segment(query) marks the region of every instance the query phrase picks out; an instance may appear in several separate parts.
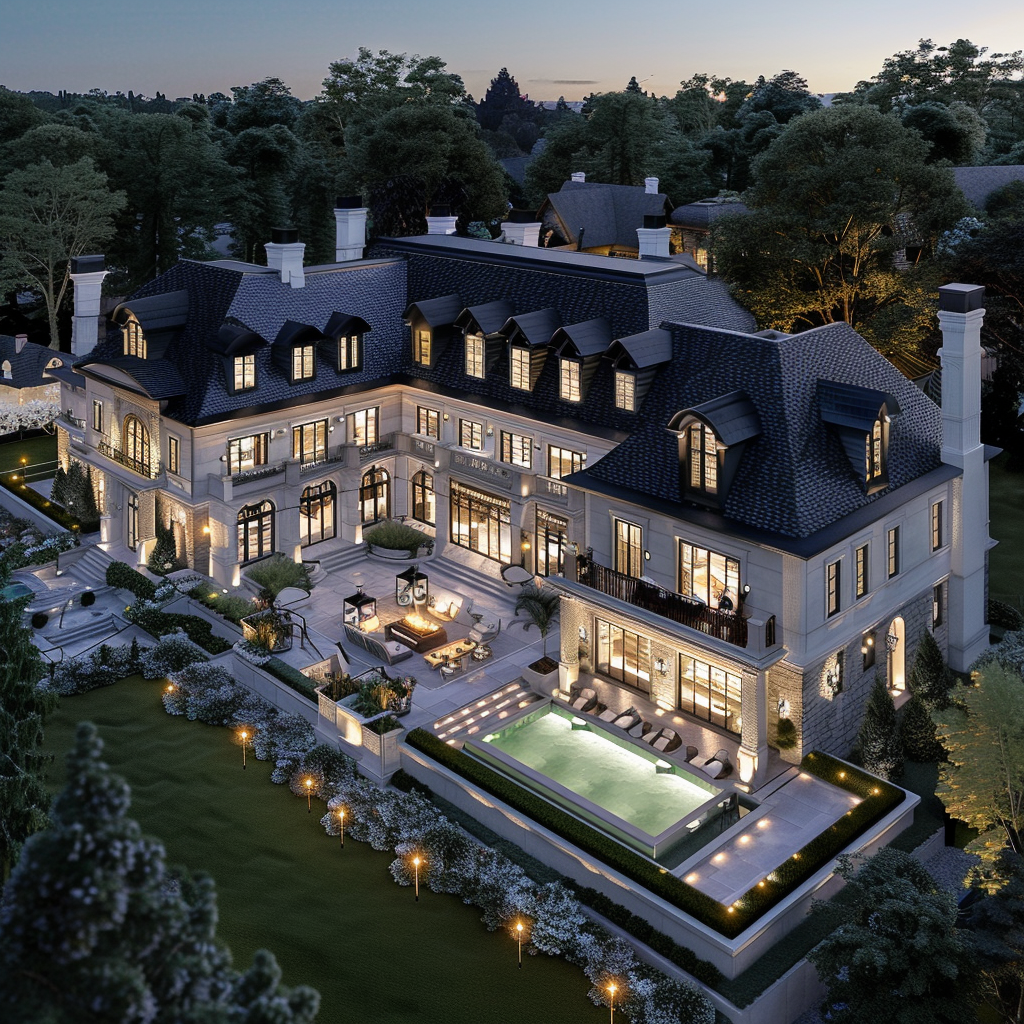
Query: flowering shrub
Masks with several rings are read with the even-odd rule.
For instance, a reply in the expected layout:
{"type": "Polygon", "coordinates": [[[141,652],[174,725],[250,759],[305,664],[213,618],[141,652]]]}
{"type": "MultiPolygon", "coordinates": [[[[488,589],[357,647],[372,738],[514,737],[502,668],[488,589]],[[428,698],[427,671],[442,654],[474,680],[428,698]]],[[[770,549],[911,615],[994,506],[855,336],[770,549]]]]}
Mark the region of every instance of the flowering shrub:
{"type": "Polygon", "coordinates": [[[234,651],[246,661],[256,666],[262,666],[269,662],[274,656],[269,649],[255,642],[242,638],[233,645],[234,651]]]}
{"type": "Polygon", "coordinates": [[[62,696],[69,696],[110,685],[125,677],[139,672],[144,656],[137,642],[133,640],[132,644],[113,647],[104,644],[89,654],[50,664],[50,675],[40,682],[40,686],[62,696]]]}
{"type": "Polygon", "coordinates": [[[181,631],[165,634],[142,658],[141,669],[144,678],[151,680],[163,677],[180,670],[193,663],[208,661],[209,656],[204,650],[194,643],[181,631]]]}
{"type": "Polygon", "coordinates": [[[23,404],[5,403],[0,404],[0,435],[6,435],[20,430],[41,429],[52,423],[61,413],[59,403],[33,399],[23,404]]]}

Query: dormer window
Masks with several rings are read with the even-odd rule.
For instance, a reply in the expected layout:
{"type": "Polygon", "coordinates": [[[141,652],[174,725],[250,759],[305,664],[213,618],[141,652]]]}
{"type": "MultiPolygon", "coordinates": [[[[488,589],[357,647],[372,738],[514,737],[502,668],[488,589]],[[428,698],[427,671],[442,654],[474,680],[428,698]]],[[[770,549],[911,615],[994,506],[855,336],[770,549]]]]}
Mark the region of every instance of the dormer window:
{"type": "Polygon", "coordinates": [[[865,441],[865,480],[869,491],[883,487],[888,483],[887,461],[889,426],[890,419],[883,408],[873,423],[872,428],[865,441]]]}
{"type": "Polygon", "coordinates": [[[413,359],[417,364],[430,367],[431,362],[431,350],[432,332],[428,329],[418,328],[413,331],[413,359]]]}
{"type": "Polygon", "coordinates": [[[9,360],[5,359],[2,364],[2,373],[4,379],[12,379],[12,366],[9,360]]]}
{"type": "Polygon", "coordinates": [[[636,375],[632,372],[616,370],[614,377],[614,395],[615,407],[622,410],[632,412],[636,410],[636,375]]]}
{"type": "Polygon", "coordinates": [[[362,336],[357,334],[339,336],[337,343],[337,367],[340,372],[358,370],[362,368],[362,336]]]}
{"type": "Polygon", "coordinates": [[[818,380],[817,393],[822,421],[834,430],[853,469],[869,494],[878,492],[888,486],[888,452],[890,437],[891,417],[900,413],[899,401],[892,394],[841,382],[818,380]]]}
{"type": "Polygon", "coordinates": [[[291,383],[302,381],[315,379],[315,345],[311,343],[304,343],[292,346],[291,357],[291,383]]]}
{"type": "Polygon", "coordinates": [[[247,390],[254,389],[256,385],[255,354],[251,353],[233,357],[233,379],[234,385],[233,389],[236,393],[247,390]]]}
{"type": "Polygon", "coordinates": [[[485,339],[481,333],[473,333],[467,332],[465,336],[465,372],[469,376],[481,379],[485,378],[485,339]]]}
{"type": "Polygon", "coordinates": [[[531,387],[531,353],[529,349],[519,346],[512,346],[510,350],[510,385],[514,388],[529,391],[531,387]]]}
{"type": "Polygon", "coordinates": [[[560,397],[563,401],[576,402],[581,401],[581,361],[563,357],[560,361],[560,397]]]}
{"type": "Polygon", "coordinates": [[[129,317],[123,327],[124,355],[143,359],[147,358],[146,347],[146,340],[141,325],[134,317],[129,317]]]}
{"type": "Polygon", "coordinates": [[[711,495],[718,495],[718,471],[717,440],[713,431],[703,423],[696,422],[691,424],[688,431],[689,439],[689,477],[691,489],[711,495]]]}

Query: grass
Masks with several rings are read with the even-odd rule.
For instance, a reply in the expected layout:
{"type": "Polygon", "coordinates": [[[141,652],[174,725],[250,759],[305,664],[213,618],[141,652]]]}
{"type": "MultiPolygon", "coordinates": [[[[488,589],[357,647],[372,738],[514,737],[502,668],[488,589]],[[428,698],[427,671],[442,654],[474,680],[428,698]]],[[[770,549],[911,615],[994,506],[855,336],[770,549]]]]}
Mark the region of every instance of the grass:
{"type": "Polygon", "coordinates": [[[7,443],[0,445],[0,473],[15,471],[20,472],[22,467],[21,459],[26,458],[30,481],[54,476],[56,454],[56,435],[44,435],[7,443]],[[49,463],[44,473],[31,473],[31,466],[49,463]]]}
{"type": "MultiPolygon", "coordinates": [[[[454,1021],[505,1024],[511,1020],[599,1024],[608,1014],[585,999],[590,984],[577,968],[547,955],[525,958],[522,971],[516,969],[516,944],[507,934],[486,932],[477,911],[454,898],[423,890],[417,904],[410,889],[395,885],[386,869],[393,857],[347,839],[344,850],[318,824],[325,807],[315,802],[310,816],[287,788],[269,783],[270,763],[251,760],[243,774],[238,750],[225,730],[166,715],[158,702],[162,683],[132,679],[64,701],[47,726],[46,749],[59,755],[70,746],[76,721],[88,718],[98,725],[105,744],[105,760],[132,785],[131,815],[167,846],[168,860],[209,872],[216,879],[220,914],[218,934],[232,949],[236,966],[247,968],[256,948],[270,948],[282,966],[285,985],[311,984],[322,993],[320,1024],[363,1020],[383,1024],[450,1024],[454,1021]]],[[[51,771],[55,788],[63,783],[63,757],[51,771]]]]}
{"type": "Polygon", "coordinates": [[[1024,610],[1024,518],[1020,513],[1024,490],[1024,474],[1008,472],[1005,467],[1007,457],[1003,456],[990,464],[990,535],[999,542],[989,555],[989,587],[991,596],[1015,605],[1019,609],[1024,610]]]}

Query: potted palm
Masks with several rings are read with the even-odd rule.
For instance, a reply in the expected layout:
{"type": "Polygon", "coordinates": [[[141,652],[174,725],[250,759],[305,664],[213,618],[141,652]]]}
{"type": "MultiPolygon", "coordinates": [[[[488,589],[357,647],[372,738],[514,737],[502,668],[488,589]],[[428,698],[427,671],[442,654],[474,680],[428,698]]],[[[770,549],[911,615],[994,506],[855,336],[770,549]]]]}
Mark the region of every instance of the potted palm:
{"type": "Polygon", "coordinates": [[[548,687],[558,676],[558,662],[547,656],[546,647],[547,637],[558,618],[560,607],[560,597],[554,591],[532,584],[523,588],[516,602],[515,615],[522,613],[529,619],[523,627],[526,631],[532,626],[536,626],[542,638],[542,657],[523,669],[523,678],[532,685],[539,688],[548,687]]]}

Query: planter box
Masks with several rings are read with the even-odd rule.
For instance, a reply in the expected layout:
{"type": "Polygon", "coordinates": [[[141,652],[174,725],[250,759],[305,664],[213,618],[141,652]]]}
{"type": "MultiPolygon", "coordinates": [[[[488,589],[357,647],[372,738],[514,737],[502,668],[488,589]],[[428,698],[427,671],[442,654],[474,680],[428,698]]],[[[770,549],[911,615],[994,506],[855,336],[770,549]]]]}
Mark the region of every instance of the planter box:
{"type": "Polygon", "coordinates": [[[381,547],[368,542],[367,545],[369,554],[386,560],[407,562],[424,560],[433,549],[431,545],[421,545],[415,555],[411,555],[407,549],[394,549],[381,547]]]}
{"type": "Polygon", "coordinates": [[[522,678],[535,689],[547,695],[558,685],[559,673],[557,667],[552,671],[544,673],[536,671],[530,666],[524,666],[521,671],[522,678]]]}
{"type": "Polygon", "coordinates": [[[364,766],[382,774],[382,778],[389,776],[401,766],[399,739],[405,729],[398,728],[381,735],[364,726],[362,730],[362,745],[371,757],[370,762],[363,761],[364,766]]]}

